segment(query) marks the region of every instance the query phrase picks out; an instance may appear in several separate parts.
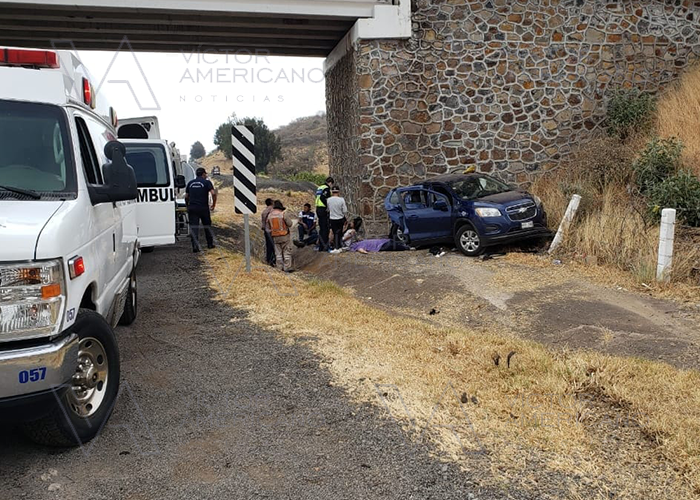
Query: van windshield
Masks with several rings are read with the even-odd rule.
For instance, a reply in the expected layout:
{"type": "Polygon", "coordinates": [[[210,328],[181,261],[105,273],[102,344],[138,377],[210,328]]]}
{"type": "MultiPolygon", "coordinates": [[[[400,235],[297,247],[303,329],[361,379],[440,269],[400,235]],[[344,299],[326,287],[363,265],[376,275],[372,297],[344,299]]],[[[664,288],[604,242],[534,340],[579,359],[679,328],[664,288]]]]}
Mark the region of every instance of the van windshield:
{"type": "Polygon", "coordinates": [[[159,144],[125,143],[127,163],[132,167],[136,175],[137,183],[138,187],[151,187],[170,186],[169,165],[167,159],[165,148],[159,144]]]}
{"type": "Polygon", "coordinates": [[[492,177],[487,176],[473,175],[462,180],[449,182],[449,185],[459,197],[465,200],[472,200],[513,190],[508,185],[492,177]]]}
{"type": "Polygon", "coordinates": [[[0,199],[18,198],[25,199],[37,199],[76,196],[76,182],[66,117],[62,109],[57,106],[41,104],[0,100],[0,199]],[[21,195],[25,192],[33,196],[21,195]]]}

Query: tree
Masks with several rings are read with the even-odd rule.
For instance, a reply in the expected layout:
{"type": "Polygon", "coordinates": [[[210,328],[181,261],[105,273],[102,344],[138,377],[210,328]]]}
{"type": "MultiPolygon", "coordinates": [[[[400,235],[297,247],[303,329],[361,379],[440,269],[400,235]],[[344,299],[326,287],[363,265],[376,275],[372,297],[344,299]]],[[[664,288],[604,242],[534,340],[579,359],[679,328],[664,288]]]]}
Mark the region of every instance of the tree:
{"type": "Polygon", "coordinates": [[[196,141],[191,147],[190,154],[190,159],[194,160],[202,158],[206,155],[206,151],[203,145],[200,141],[196,141]]]}
{"type": "Polygon", "coordinates": [[[215,133],[214,142],[218,149],[223,152],[228,160],[232,157],[231,134],[231,129],[232,125],[245,125],[252,126],[254,132],[256,157],[256,165],[257,171],[263,173],[267,172],[267,166],[283,159],[281,148],[281,141],[277,135],[269,129],[262,119],[251,117],[239,119],[233,113],[227,121],[219,125],[215,133]]]}

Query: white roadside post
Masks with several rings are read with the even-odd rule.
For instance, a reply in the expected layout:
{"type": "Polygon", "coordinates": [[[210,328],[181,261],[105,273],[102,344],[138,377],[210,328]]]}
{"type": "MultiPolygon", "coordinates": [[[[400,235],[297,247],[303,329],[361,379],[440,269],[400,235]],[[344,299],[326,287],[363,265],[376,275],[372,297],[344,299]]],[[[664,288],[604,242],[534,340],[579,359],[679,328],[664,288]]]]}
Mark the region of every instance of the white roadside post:
{"type": "Polygon", "coordinates": [[[555,236],[550,246],[548,253],[552,254],[556,248],[560,245],[564,235],[568,229],[573,220],[580,203],[581,196],[577,194],[574,194],[569,204],[555,236]]]}
{"type": "Polygon", "coordinates": [[[232,129],[232,146],[234,197],[235,213],[244,214],[244,227],[246,272],[251,272],[251,257],[249,223],[249,214],[255,214],[257,210],[256,191],[256,173],[254,135],[252,128],[244,125],[234,125],[232,129]]]}
{"type": "Polygon", "coordinates": [[[661,219],[657,269],[656,277],[657,281],[661,281],[665,282],[669,281],[672,262],[674,239],[676,216],[676,209],[663,209],[661,219]]]}

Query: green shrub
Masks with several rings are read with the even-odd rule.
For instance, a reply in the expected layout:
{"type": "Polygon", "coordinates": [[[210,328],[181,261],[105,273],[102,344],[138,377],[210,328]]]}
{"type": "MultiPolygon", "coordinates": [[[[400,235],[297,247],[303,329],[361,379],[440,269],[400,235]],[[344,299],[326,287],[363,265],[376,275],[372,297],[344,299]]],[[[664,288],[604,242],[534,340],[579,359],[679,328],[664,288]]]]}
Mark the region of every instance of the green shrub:
{"type": "Polygon", "coordinates": [[[608,102],[607,111],[607,118],[606,122],[609,135],[625,140],[628,137],[637,133],[648,132],[652,126],[656,108],[656,102],[653,96],[647,93],[644,93],[637,89],[620,89],[613,92],[608,102]]]}
{"type": "Polygon", "coordinates": [[[683,147],[682,142],[676,138],[671,138],[665,139],[653,138],[646,146],[634,164],[635,177],[637,185],[641,193],[647,194],[658,184],[662,182],[677,172],[680,166],[683,147]]]}
{"type": "Polygon", "coordinates": [[[307,172],[299,172],[292,175],[287,176],[286,179],[290,181],[297,182],[310,182],[316,185],[322,185],[325,181],[327,175],[311,172],[305,171],[307,172]]]}
{"type": "Polygon", "coordinates": [[[653,218],[658,219],[663,208],[675,208],[677,211],[677,217],[680,222],[695,227],[700,227],[700,181],[693,173],[683,170],[665,179],[663,182],[655,185],[649,194],[650,211],[653,218]]]}

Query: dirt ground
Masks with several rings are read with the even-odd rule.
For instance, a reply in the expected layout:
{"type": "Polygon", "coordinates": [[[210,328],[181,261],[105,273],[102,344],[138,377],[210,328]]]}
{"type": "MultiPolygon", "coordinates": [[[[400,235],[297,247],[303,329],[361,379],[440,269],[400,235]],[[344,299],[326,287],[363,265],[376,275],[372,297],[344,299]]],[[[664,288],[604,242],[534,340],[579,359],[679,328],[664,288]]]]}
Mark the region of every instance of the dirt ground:
{"type": "Polygon", "coordinates": [[[517,335],[563,349],[584,348],[624,356],[631,356],[663,361],[680,368],[700,368],[700,306],[657,299],[618,287],[597,284],[579,275],[565,264],[554,264],[552,259],[527,255],[526,259],[506,257],[487,260],[469,258],[449,249],[443,257],[434,257],[426,249],[404,252],[363,255],[352,253],[338,255],[318,254],[308,247],[297,252],[296,260],[301,269],[315,276],[326,278],[353,289],[357,296],[372,303],[408,315],[446,324],[455,324],[486,328],[494,324],[503,326],[517,335]]]}
{"type": "MultiPolygon", "coordinates": [[[[245,313],[216,300],[206,278],[202,257],[193,257],[187,241],[143,255],[139,267],[140,312],[134,325],[117,329],[122,361],[122,389],[113,416],[99,437],[82,449],[52,449],[30,444],[15,427],[0,428],[0,499],[205,499],[298,499],[417,498],[493,499],[504,497],[474,485],[469,474],[430,455],[433,449],[407,440],[399,424],[383,415],[375,405],[351,403],[344,390],[332,384],[330,375],[303,339],[293,344],[249,322],[245,313]]],[[[532,498],[513,491],[507,498],[532,498]]]]}

